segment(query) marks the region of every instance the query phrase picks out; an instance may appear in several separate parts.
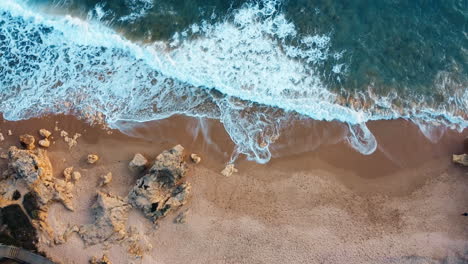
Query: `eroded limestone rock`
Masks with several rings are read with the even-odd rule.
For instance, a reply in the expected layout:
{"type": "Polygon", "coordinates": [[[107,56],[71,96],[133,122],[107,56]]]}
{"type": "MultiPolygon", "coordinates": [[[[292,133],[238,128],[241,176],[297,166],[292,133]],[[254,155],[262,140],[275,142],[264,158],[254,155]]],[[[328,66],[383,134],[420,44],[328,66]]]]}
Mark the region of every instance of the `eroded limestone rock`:
{"type": "Polygon", "coordinates": [[[459,155],[453,155],[452,158],[453,162],[460,165],[464,166],[468,166],[468,154],[463,154],[459,155]]]}
{"type": "Polygon", "coordinates": [[[50,141],[47,139],[41,139],[43,140],[39,140],[38,143],[39,146],[46,148],[50,147],[50,141]]]}
{"type": "Polygon", "coordinates": [[[232,175],[234,173],[238,172],[238,171],[234,166],[234,164],[228,164],[221,172],[222,175],[226,177],[228,177],[232,175]]]}
{"type": "Polygon", "coordinates": [[[35,148],[34,142],[35,144],[35,138],[33,136],[26,134],[25,135],[21,135],[19,138],[22,145],[22,147],[23,145],[26,149],[31,150],[35,148]]]}
{"type": "Polygon", "coordinates": [[[41,129],[40,128],[39,133],[43,138],[48,138],[50,137],[52,133],[49,131],[45,129],[41,129]]]}
{"type": "Polygon", "coordinates": [[[104,242],[113,242],[120,241],[126,238],[127,234],[126,227],[126,222],[128,218],[128,211],[130,207],[126,200],[121,197],[102,192],[98,192],[96,201],[92,208],[93,212],[93,223],[80,227],[79,234],[83,240],[87,245],[93,245],[104,242]]]}
{"type": "Polygon", "coordinates": [[[57,201],[62,203],[68,210],[73,210],[73,206],[72,202],[73,196],[73,184],[53,177],[52,166],[45,150],[41,149],[31,150],[25,150],[19,149],[13,146],[9,148],[8,157],[9,161],[8,166],[8,176],[15,180],[15,182],[24,182],[30,192],[24,196],[23,203],[25,208],[33,221],[33,224],[37,226],[52,238],[53,232],[46,221],[48,213],[48,208],[51,202],[57,201]]]}
{"type": "Polygon", "coordinates": [[[112,264],[108,257],[104,254],[100,259],[96,257],[93,257],[90,261],[89,263],[92,264],[112,264]]]}
{"type": "Polygon", "coordinates": [[[193,163],[194,162],[196,164],[200,163],[201,161],[201,157],[199,155],[195,154],[191,154],[190,157],[193,163]]]}
{"type": "Polygon", "coordinates": [[[129,169],[132,171],[137,172],[141,172],[145,170],[148,163],[148,160],[141,154],[139,153],[138,152],[130,162],[129,165],[129,169]]]}
{"type": "Polygon", "coordinates": [[[106,174],[101,176],[101,181],[100,185],[101,187],[106,185],[109,184],[112,180],[112,173],[110,172],[106,174]]]}
{"type": "Polygon", "coordinates": [[[130,192],[128,196],[129,202],[135,207],[141,209],[148,218],[155,222],[160,218],[166,215],[169,211],[174,210],[186,203],[191,187],[189,183],[183,183],[182,179],[186,174],[187,170],[187,166],[184,160],[184,148],[180,144],[171,149],[166,151],[158,155],[153,166],[147,174],[138,180],[136,184],[130,192]]]}
{"type": "Polygon", "coordinates": [[[87,160],[88,164],[93,164],[95,163],[99,160],[99,156],[95,154],[90,154],[87,156],[87,160]]]}

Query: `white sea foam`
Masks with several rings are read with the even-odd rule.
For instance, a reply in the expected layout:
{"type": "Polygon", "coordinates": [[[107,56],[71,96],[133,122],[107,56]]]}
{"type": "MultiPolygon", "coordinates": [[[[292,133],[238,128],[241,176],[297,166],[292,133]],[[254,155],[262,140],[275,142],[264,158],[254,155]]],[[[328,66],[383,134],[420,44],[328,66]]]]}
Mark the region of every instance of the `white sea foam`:
{"type": "MultiPolygon", "coordinates": [[[[468,92],[463,81],[457,81],[449,74],[440,74],[433,83],[448,97],[444,104],[435,106],[412,100],[403,107],[395,107],[393,101],[399,98],[397,94],[384,97],[373,94],[371,88],[367,94],[357,94],[373,106],[367,108],[337,104],[338,95],[328,89],[316,68],[326,61],[334,64],[330,72],[334,78],[345,78],[346,66],[342,60],[346,51],[332,51],[330,35],[299,36],[293,24],[275,9],[277,2],[265,1],[262,7],[256,4],[246,5],[234,13],[232,20],[211,24],[206,22],[189,27],[186,31],[175,34],[171,42],[146,45],[134,44],[95,20],[86,21],[68,16],[52,16],[31,11],[17,0],[1,0],[0,5],[0,102],[0,110],[8,120],[22,119],[46,113],[74,113],[90,119],[104,113],[107,123],[114,126],[121,120],[145,121],[165,118],[174,114],[185,114],[190,116],[216,118],[221,121],[237,147],[234,158],[239,152],[262,164],[271,158],[270,147],[280,135],[282,127],[294,112],[318,120],[337,120],[349,124],[348,143],[363,154],[371,154],[377,147],[377,141],[365,124],[368,120],[391,119],[401,117],[439,124],[459,129],[467,128],[468,92]],[[296,39],[298,44],[291,46],[289,39],[296,39]]],[[[95,10],[94,18],[104,15],[102,10],[95,10]]]]}

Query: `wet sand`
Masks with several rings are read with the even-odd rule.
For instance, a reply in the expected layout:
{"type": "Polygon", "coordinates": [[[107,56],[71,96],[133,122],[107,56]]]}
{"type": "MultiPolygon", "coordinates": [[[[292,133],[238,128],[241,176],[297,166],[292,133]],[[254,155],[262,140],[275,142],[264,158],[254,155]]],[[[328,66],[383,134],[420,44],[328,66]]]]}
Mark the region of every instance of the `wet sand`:
{"type": "MultiPolygon", "coordinates": [[[[50,147],[49,152],[56,176],[60,177],[64,168],[73,166],[84,175],[76,187],[74,212],[69,212],[58,203],[51,207],[49,222],[59,234],[70,224],[87,224],[91,222],[90,207],[94,200],[100,175],[110,172],[115,176],[106,190],[124,197],[140,175],[130,172],[126,166],[135,153],[139,152],[152,159],[163,150],[181,143],[189,153],[199,153],[203,160],[199,165],[192,165],[187,179],[192,185],[192,198],[181,210],[188,210],[186,224],[173,224],[177,212],[169,215],[161,221],[157,229],[136,210],[131,211],[129,225],[142,232],[142,244],[153,247],[141,260],[130,256],[124,246],[94,246],[86,248],[76,233],[64,244],[51,247],[43,243],[38,247],[59,263],[86,263],[92,257],[107,253],[113,263],[445,263],[468,263],[468,217],[462,215],[468,208],[468,170],[451,164],[451,154],[463,152],[462,140],[468,135],[467,129],[462,133],[448,130],[437,143],[429,142],[413,123],[402,120],[370,122],[369,127],[379,142],[379,149],[372,155],[364,156],[353,150],[343,139],[346,132],[344,124],[312,121],[294,122],[273,147],[273,160],[264,166],[240,158],[236,165],[240,172],[226,178],[219,173],[229,159],[234,146],[218,121],[205,121],[209,137],[204,137],[198,120],[179,116],[137,125],[121,123],[121,128],[128,126],[127,135],[90,126],[70,116],[48,116],[43,118],[16,122],[0,122],[0,131],[7,139],[0,143],[3,152],[9,145],[17,144],[18,136],[25,133],[36,135],[38,129],[45,128],[53,132],[57,120],[59,128],[71,134],[81,133],[77,146],[69,149],[56,130],[53,135],[55,143],[50,147]],[[97,153],[102,159],[95,165],[86,164],[84,159],[88,153],[97,153]],[[6,135],[8,130],[13,131],[13,136],[6,135]]],[[[3,169],[6,161],[0,160],[0,165],[3,169]]]]}

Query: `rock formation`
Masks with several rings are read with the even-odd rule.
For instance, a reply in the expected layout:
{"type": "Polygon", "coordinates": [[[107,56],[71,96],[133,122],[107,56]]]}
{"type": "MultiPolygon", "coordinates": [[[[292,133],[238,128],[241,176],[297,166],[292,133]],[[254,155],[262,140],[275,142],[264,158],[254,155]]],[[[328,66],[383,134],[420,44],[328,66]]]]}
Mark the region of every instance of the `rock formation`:
{"type": "Polygon", "coordinates": [[[13,146],[9,148],[8,157],[9,161],[8,166],[9,167],[7,179],[13,179],[15,183],[20,182],[24,182],[27,186],[29,192],[23,200],[24,207],[33,220],[33,224],[38,226],[51,237],[54,234],[46,222],[48,207],[52,201],[56,201],[61,202],[68,210],[73,210],[73,206],[72,202],[74,185],[70,182],[59,179],[53,177],[52,166],[45,150],[41,149],[31,150],[25,150],[19,149],[13,146]]]}
{"type": "Polygon", "coordinates": [[[86,245],[93,245],[104,242],[113,242],[120,241],[126,238],[127,234],[126,227],[126,223],[130,206],[123,198],[102,192],[98,192],[96,201],[92,208],[94,220],[92,224],[86,225],[80,228],[79,233],[86,245]]]}
{"type": "Polygon", "coordinates": [[[155,222],[162,217],[166,215],[169,211],[174,210],[186,203],[191,188],[189,183],[183,183],[182,180],[187,171],[187,165],[184,160],[184,148],[178,145],[173,148],[163,152],[157,156],[155,161],[148,174],[139,179],[136,184],[130,192],[128,196],[129,202],[135,207],[141,209],[148,218],[155,222]]]}

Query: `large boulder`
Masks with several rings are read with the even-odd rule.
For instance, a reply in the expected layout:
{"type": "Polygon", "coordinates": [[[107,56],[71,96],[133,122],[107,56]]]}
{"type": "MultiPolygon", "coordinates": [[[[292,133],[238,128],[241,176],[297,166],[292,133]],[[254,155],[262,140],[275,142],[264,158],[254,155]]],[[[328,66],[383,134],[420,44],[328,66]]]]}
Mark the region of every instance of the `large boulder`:
{"type": "Polygon", "coordinates": [[[128,217],[128,212],[131,206],[121,197],[102,192],[98,192],[96,201],[92,207],[93,213],[93,223],[81,227],[79,233],[86,245],[93,245],[104,242],[112,242],[121,241],[127,237],[126,224],[128,217]]]}
{"type": "Polygon", "coordinates": [[[183,177],[187,174],[187,165],[184,160],[184,148],[178,144],[172,149],[162,152],[156,159],[148,174],[139,179],[136,184],[130,192],[128,198],[131,205],[142,210],[146,216],[155,222],[172,210],[174,210],[186,203],[191,187],[189,183],[182,182],[183,177]]]}
{"type": "Polygon", "coordinates": [[[9,148],[8,156],[9,162],[8,164],[10,169],[14,172],[13,176],[17,179],[21,179],[30,184],[34,184],[38,179],[47,180],[51,180],[53,176],[52,175],[52,166],[45,150],[40,149],[34,150],[22,150],[14,146],[9,148]]]}

